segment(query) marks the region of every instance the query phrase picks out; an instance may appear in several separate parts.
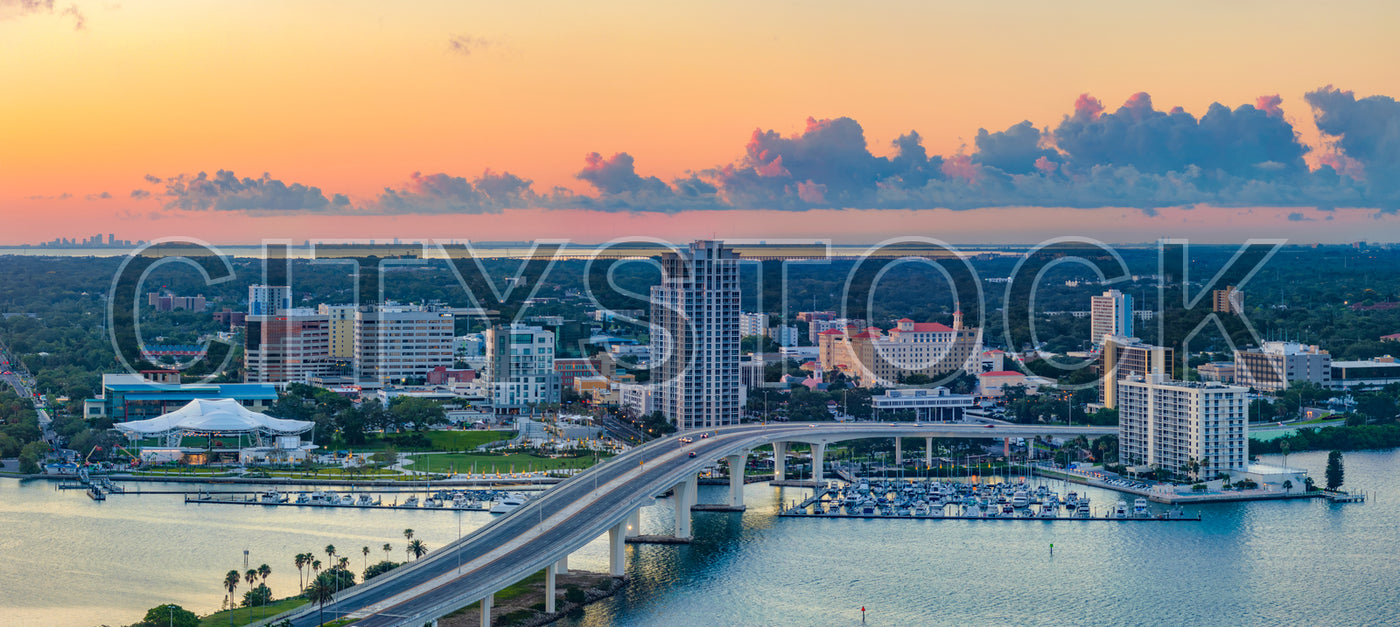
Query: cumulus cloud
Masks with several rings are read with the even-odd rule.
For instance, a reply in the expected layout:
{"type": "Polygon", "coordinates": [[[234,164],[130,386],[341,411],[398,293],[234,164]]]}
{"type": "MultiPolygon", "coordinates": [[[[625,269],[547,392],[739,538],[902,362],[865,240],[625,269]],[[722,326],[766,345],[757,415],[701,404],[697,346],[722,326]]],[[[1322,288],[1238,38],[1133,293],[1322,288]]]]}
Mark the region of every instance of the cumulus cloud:
{"type": "Polygon", "coordinates": [[[1305,98],[1313,108],[1317,127],[1332,140],[1333,151],[1319,160],[1340,172],[1352,173],[1365,179],[1368,192],[1378,207],[1391,211],[1400,208],[1400,103],[1391,97],[1378,95],[1359,99],[1350,91],[1338,90],[1330,85],[1306,94],[1305,98]]]}
{"type": "Polygon", "coordinates": [[[587,194],[559,187],[538,193],[527,178],[488,170],[473,179],[446,173],[418,174],[370,199],[353,201],[342,194],[324,195],[316,188],[269,178],[239,179],[230,172],[164,179],[167,208],[269,211],[305,210],[355,214],[440,213],[496,213],[522,207],[642,212],[730,209],[804,210],[822,208],[903,209],[967,209],[1008,206],[1088,208],[1105,207],[1137,208],[1149,215],[1171,206],[1365,208],[1390,211],[1400,203],[1400,104],[1381,95],[1361,99],[1328,86],[1306,97],[1327,140],[1315,149],[1301,143],[1276,94],[1233,108],[1216,102],[1199,118],[1177,106],[1162,112],[1146,92],[1135,93],[1113,112],[1088,93],[1080,96],[1056,127],[1040,129],[1027,120],[1000,131],[980,130],[972,145],[950,156],[929,155],[918,132],[909,131],[873,153],[861,125],[852,118],[808,119],[800,131],[790,134],[771,129],[755,128],[734,161],[690,171],[670,181],[637,171],[637,159],[627,152],[587,154],[576,178],[592,188],[587,194]],[[1312,152],[1316,170],[1309,169],[1303,157],[1312,152]]]}
{"type": "Polygon", "coordinates": [[[219,170],[212,177],[203,171],[193,176],[183,174],[166,178],[162,196],[165,208],[192,211],[250,211],[273,212],[317,211],[326,209],[332,204],[319,188],[296,183],[289,184],[271,177],[265,172],[259,179],[239,178],[231,171],[219,170]]]}

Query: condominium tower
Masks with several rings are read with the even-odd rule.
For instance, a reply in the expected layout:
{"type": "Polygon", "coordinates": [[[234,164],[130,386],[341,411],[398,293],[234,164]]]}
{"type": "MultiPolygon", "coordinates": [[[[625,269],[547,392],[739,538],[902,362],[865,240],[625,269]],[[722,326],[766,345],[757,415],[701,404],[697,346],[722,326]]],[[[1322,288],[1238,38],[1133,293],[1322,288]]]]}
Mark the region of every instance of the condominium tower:
{"type": "Polygon", "coordinates": [[[738,423],[742,396],[739,374],[739,312],[738,255],[718,241],[696,241],[683,251],[662,256],[662,284],[651,289],[651,353],[655,408],[666,416],[681,430],[710,428],[738,423]]]}

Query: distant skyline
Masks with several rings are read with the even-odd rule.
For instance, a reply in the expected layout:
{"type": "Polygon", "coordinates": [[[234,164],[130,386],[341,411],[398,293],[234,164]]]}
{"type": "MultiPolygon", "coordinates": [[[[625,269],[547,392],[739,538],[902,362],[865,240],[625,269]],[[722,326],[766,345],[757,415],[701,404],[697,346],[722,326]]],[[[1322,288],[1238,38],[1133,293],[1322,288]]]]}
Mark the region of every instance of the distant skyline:
{"type": "Polygon", "coordinates": [[[1065,234],[1132,243],[1177,236],[1214,244],[1277,236],[1299,243],[1393,240],[1400,200],[1400,82],[1400,43],[1391,34],[1400,5],[1378,0],[1322,6],[1312,2],[1046,3],[834,2],[589,3],[147,2],[53,4],[0,0],[0,43],[11,62],[0,66],[0,115],[11,122],[0,127],[0,246],[105,233],[132,240],[186,235],[226,244],[285,238],[528,240],[553,237],[594,243],[620,237],[802,238],[861,244],[908,233],[960,243],[1030,243],[1065,234]]]}

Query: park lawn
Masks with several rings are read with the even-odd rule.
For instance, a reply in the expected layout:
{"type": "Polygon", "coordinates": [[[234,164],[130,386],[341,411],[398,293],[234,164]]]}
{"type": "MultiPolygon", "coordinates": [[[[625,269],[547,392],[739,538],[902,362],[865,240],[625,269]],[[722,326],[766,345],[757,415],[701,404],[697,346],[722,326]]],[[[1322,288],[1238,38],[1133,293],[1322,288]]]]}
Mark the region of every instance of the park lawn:
{"type": "MultiPolygon", "coordinates": [[[[422,433],[432,443],[429,449],[414,448],[411,450],[456,451],[473,450],[484,444],[511,438],[515,432],[509,431],[465,430],[430,430],[422,433]]],[[[324,448],[328,450],[349,450],[357,452],[371,452],[380,451],[392,446],[400,450],[410,450],[394,440],[412,434],[395,434],[396,437],[387,438],[379,434],[368,434],[365,444],[349,445],[336,440],[324,448]]]]}
{"type": "Polygon", "coordinates": [[[419,472],[447,473],[453,471],[462,474],[471,473],[475,462],[476,474],[487,473],[494,471],[503,474],[513,472],[542,471],[590,467],[594,462],[594,457],[590,455],[573,458],[566,457],[556,458],[540,457],[528,454],[452,454],[411,455],[407,458],[413,464],[405,464],[405,468],[419,472]]]}
{"type": "Polygon", "coordinates": [[[199,627],[227,627],[230,623],[230,618],[235,626],[247,625],[258,621],[290,610],[309,602],[306,598],[299,596],[274,601],[270,605],[221,611],[202,618],[199,627]]]}
{"type": "Polygon", "coordinates": [[[166,468],[150,467],[144,469],[132,471],[132,475],[155,476],[233,476],[234,473],[224,468],[197,468],[193,467],[177,468],[166,468]]]}
{"type": "Polygon", "coordinates": [[[335,467],[337,468],[322,468],[317,471],[293,470],[270,470],[265,472],[269,477],[312,479],[320,478],[337,479],[390,478],[400,477],[403,473],[390,469],[375,469],[359,471],[335,467]]]}

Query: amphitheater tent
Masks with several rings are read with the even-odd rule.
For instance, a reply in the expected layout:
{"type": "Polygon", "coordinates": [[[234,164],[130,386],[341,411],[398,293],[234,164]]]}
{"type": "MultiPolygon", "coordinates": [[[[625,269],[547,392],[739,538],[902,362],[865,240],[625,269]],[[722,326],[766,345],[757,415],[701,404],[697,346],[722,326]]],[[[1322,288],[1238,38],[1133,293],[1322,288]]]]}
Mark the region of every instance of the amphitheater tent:
{"type": "Polygon", "coordinates": [[[151,419],[115,424],[114,428],[133,440],[148,438],[164,438],[168,446],[177,446],[181,438],[188,435],[222,436],[251,435],[260,442],[263,437],[294,436],[309,432],[314,426],[313,422],[273,418],[262,413],[250,411],[234,399],[196,399],[179,409],[151,419]]]}

